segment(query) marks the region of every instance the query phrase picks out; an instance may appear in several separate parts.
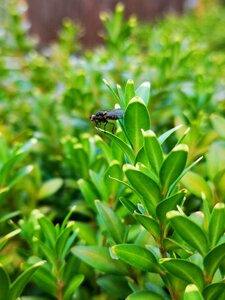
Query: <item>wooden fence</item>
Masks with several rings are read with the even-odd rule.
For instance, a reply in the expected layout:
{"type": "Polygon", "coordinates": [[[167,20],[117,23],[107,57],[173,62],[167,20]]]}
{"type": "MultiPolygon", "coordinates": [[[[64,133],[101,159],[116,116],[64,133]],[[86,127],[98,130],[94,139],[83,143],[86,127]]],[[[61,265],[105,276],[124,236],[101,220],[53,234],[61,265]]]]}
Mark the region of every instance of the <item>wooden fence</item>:
{"type": "Polygon", "coordinates": [[[141,20],[152,20],[168,12],[174,12],[181,13],[183,10],[184,0],[125,0],[121,1],[111,0],[27,0],[28,6],[28,16],[31,23],[31,34],[36,34],[39,38],[41,43],[47,43],[56,39],[58,30],[60,29],[63,19],[67,17],[80,23],[85,33],[82,39],[82,43],[87,47],[92,47],[100,42],[99,33],[101,29],[101,23],[99,19],[99,13],[102,11],[112,11],[117,3],[120,2],[124,3],[126,15],[134,14],[141,20]]]}

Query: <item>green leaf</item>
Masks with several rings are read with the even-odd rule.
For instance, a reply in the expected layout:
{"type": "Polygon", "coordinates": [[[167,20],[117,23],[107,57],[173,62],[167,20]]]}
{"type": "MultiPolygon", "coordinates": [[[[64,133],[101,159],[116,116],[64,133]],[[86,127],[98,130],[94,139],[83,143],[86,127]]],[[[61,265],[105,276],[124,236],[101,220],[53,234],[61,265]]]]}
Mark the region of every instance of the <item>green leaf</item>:
{"type": "Polygon", "coordinates": [[[220,283],[215,283],[208,285],[207,285],[203,291],[203,296],[205,300],[223,300],[225,296],[225,282],[218,282],[220,283]]]}
{"type": "MultiPolygon", "coordinates": [[[[108,81],[105,79],[103,79],[104,84],[106,85],[114,97],[118,102],[120,105],[121,103],[120,104],[121,101],[120,97],[118,97],[118,96],[114,90],[110,85],[108,81]]],[[[123,107],[122,105],[121,107],[123,107]]]]}
{"type": "Polygon", "coordinates": [[[212,249],[205,257],[203,262],[204,264],[204,266],[207,276],[213,277],[215,272],[219,268],[221,263],[223,263],[223,262],[225,258],[225,243],[223,243],[218,246],[212,249]]]}
{"type": "Polygon", "coordinates": [[[117,181],[111,179],[112,177],[114,178],[118,178],[118,179],[122,178],[122,170],[120,165],[118,161],[114,160],[115,161],[111,161],[110,165],[106,171],[104,175],[105,183],[109,191],[110,196],[111,194],[115,195],[118,191],[119,187],[121,184],[117,181]]]}
{"type": "Polygon", "coordinates": [[[134,96],[135,98],[135,89],[133,80],[129,79],[126,84],[125,89],[125,98],[126,104],[127,106],[129,102],[134,96]]]}
{"type": "Polygon", "coordinates": [[[119,146],[126,156],[131,164],[134,164],[135,160],[135,156],[131,147],[127,144],[121,139],[115,135],[110,132],[102,130],[103,129],[98,128],[98,130],[102,132],[111,139],[119,146]]]}
{"type": "Polygon", "coordinates": [[[160,170],[160,174],[161,182],[163,187],[164,193],[168,190],[170,186],[184,170],[186,164],[188,152],[188,147],[185,145],[182,144],[175,146],[165,159],[162,165],[160,170]]]}
{"type": "Polygon", "coordinates": [[[68,223],[68,227],[67,227],[61,231],[61,232],[58,236],[56,242],[56,247],[55,247],[58,259],[62,260],[61,261],[61,263],[64,259],[69,250],[70,246],[73,242],[75,239],[77,235],[77,231],[73,231],[73,223],[68,223]],[[73,235],[73,238],[71,242],[71,237],[72,237],[73,235]],[[72,232],[72,235],[69,235],[71,234],[72,232]]]}
{"type": "Polygon", "coordinates": [[[143,204],[151,214],[155,215],[155,209],[156,205],[160,202],[161,198],[161,195],[159,186],[149,177],[138,170],[134,167],[130,165],[124,165],[123,169],[131,185],[142,197],[143,204]]]}
{"type": "Polygon", "coordinates": [[[75,221],[74,224],[74,228],[78,230],[78,235],[81,240],[84,240],[87,245],[95,245],[97,244],[96,231],[91,224],[81,222],[77,221],[75,221]]]}
{"type": "Polygon", "coordinates": [[[10,280],[8,275],[6,271],[5,270],[1,264],[0,267],[0,292],[1,290],[0,295],[0,300],[4,300],[8,299],[9,295],[10,280]]]}
{"type": "Polygon", "coordinates": [[[109,190],[107,186],[106,185],[102,172],[94,172],[93,170],[89,170],[90,177],[95,186],[95,187],[98,191],[99,195],[100,195],[102,200],[106,201],[108,199],[109,195],[109,190]]]}
{"type": "Polygon", "coordinates": [[[212,181],[216,180],[216,176],[222,171],[224,170],[225,166],[225,142],[223,141],[217,141],[219,142],[214,142],[214,143],[210,145],[209,150],[206,157],[206,160],[207,174],[212,181]]]}
{"type": "Polygon", "coordinates": [[[147,157],[150,165],[156,173],[157,174],[158,174],[163,161],[163,152],[160,144],[154,132],[150,130],[146,131],[142,131],[142,132],[144,139],[144,150],[147,157]]]}
{"type": "Polygon", "coordinates": [[[103,203],[98,200],[95,201],[98,213],[103,222],[108,233],[113,239],[115,243],[122,243],[124,239],[125,229],[124,225],[122,223],[117,215],[108,207],[103,203]]]}
{"type": "Polygon", "coordinates": [[[195,264],[189,261],[183,259],[179,259],[165,258],[167,259],[162,259],[160,262],[167,271],[167,272],[171,273],[175,276],[189,283],[194,283],[201,291],[203,287],[205,282],[204,283],[204,278],[202,270],[195,264]]]}
{"type": "Polygon", "coordinates": [[[84,275],[82,274],[78,274],[80,275],[73,276],[69,282],[68,286],[65,289],[63,297],[64,300],[68,300],[72,299],[73,294],[75,293],[77,289],[83,281],[84,279],[84,275]]]}
{"type": "Polygon", "coordinates": [[[150,97],[150,90],[151,86],[150,82],[146,81],[147,82],[144,82],[137,88],[135,93],[137,97],[141,98],[144,102],[146,106],[148,106],[150,97]]]}
{"type": "Polygon", "coordinates": [[[136,97],[129,102],[129,103],[125,111],[124,116],[124,124],[126,131],[126,133],[134,149],[135,153],[137,153],[143,145],[143,137],[141,133],[141,129],[148,130],[150,126],[150,119],[149,114],[147,108],[144,103],[140,98],[136,97]]]}
{"type": "Polygon", "coordinates": [[[128,285],[127,279],[123,276],[111,275],[105,275],[107,276],[103,276],[97,279],[97,283],[109,296],[113,295],[114,298],[119,299],[125,299],[126,297],[130,292],[130,288],[128,285]]]}
{"type": "Polygon", "coordinates": [[[55,179],[51,179],[43,183],[38,193],[38,199],[42,199],[50,196],[57,192],[62,186],[63,184],[63,180],[60,178],[53,178],[55,179]]]}
{"type": "Polygon", "coordinates": [[[119,199],[124,206],[125,207],[133,214],[134,212],[137,208],[130,200],[124,197],[120,197],[119,199]]]}
{"type": "Polygon", "coordinates": [[[208,184],[204,179],[203,177],[198,174],[191,171],[189,171],[181,180],[182,184],[193,194],[201,199],[202,199],[202,194],[205,195],[206,200],[208,200],[208,201],[212,199],[212,193],[208,184]]]}
{"type": "Polygon", "coordinates": [[[102,272],[118,275],[128,275],[129,273],[128,269],[125,264],[121,262],[112,258],[109,253],[109,249],[105,247],[95,246],[76,246],[72,248],[72,253],[79,258],[85,263],[102,272]]]}
{"type": "Polygon", "coordinates": [[[225,119],[221,116],[214,114],[213,113],[210,117],[212,124],[214,128],[220,136],[220,137],[225,138],[225,134],[224,130],[225,126],[225,119]]]}
{"type": "Polygon", "coordinates": [[[209,239],[211,247],[214,247],[217,243],[223,234],[225,230],[225,204],[223,203],[217,203],[214,207],[210,218],[208,231],[209,237],[209,239]]]}
{"type": "Polygon", "coordinates": [[[45,261],[39,261],[39,262],[35,264],[27,269],[21,274],[17,277],[15,281],[11,284],[10,289],[9,296],[9,300],[14,300],[21,296],[22,291],[31,279],[35,271],[36,272],[44,263],[45,265],[45,261]]]}
{"type": "Polygon", "coordinates": [[[134,216],[137,221],[149,232],[153,235],[155,239],[159,239],[160,235],[160,231],[159,224],[152,218],[148,216],[140,214],[141,213],[134,212],[133,216],[134,216]]]}
{"type": "Polygon", "coordinates": [[[93,183],[83,179],[79,179],[77,182],[80,189],[85,200],[85,201],[87,204],[92,210],[96,211],[96,209],[94,201],[95,200],[100,198],[100,196],[97,191],[93,183]]]}
{"type": "Polygon", "coordinates": [[[176,131],[182,127],[184,125],[179,125],[167,131],[158,137],[158,140],[161,145],[166,141],[164,140],[167,140],[170,136],[171,135],[176,131]]]}
{"type": "Polygon", "coordinates": [[[186,190],[182,190],[180,191],[172,196],[166,198],[157,205],[156,210],[156,214],[161,224],[165,224],[167,221],[166,215],[168,211],[175,210],[178,204],[180,206],[183,201],[186,194],[186,190]]]}
{"type": "Polygon", "coordinates": [[[40,224],[41,230],[43,234],[45,237],[45,242],[50,248],[55,249],[56,237],[56,230],[53,224],[48,218],[43,215],[40,215],[42,216],[38,218],[38,223],[40,224]]]}
{"type": "Polygon", "coordinates": [[[208,249],[208,242],[205,234],[203,230],[195,223],[189,218],[187,216],[183,215],[176,211],[171,211],[167,213],[167,217],[169,220],[171,225],[174,229],[186,243],[187,243],[192,247],[198,251],[204,256],[207,253],[208,249]]]}
{"type": "Polygon", "coordinates": [[[188,284],[184,292],[183,299],[184,300],[204,300],[204,299],[201,294],[198,288],[195,284],[188,284]]]}
{"type": "Polygon", "coordinates": [[[150,291],[145,290],[147,291],[138,291],[131,294],[125,299],[128,300],[165,300],[165,298],[161,296],[160,295],[150,291]]]}
{"type": "Polygon", "coordinates": [[[161,270],[157,260],[153,253],[148,250],[147,249],[137,245],[131,244],[118,244],[120,245],[116,245],[111,248],[113,254],[115,254],[118,258],[138,269],[145,271],[152,272],[157,272],[155,273],[161,272],[161,270]]]}
{"type": "Polygon", "coordinates": [[[13,231],[12,231],[5,235],[1,238],[0,239],[0,250],[4,247],[7,242],[13,237],[17,235],[21,232],[21,229],[17,229],[13,231]]]}

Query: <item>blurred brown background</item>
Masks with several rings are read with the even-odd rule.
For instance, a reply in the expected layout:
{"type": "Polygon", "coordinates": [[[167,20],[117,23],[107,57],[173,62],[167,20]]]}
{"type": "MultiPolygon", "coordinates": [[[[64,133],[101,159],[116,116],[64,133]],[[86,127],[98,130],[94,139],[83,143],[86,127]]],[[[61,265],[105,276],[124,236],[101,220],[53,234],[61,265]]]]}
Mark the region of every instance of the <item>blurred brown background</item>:
{"type": "Polygon", "coordinates": [[[63,19],[67,17],[79,23],[84,30],[84,35],[82,38],[83,45],[87,47],[92,47],[99,43],[100,41],[99,33],[101,29],[101,23],[99,19],[99,13],[103,11],[112,11],[118,2],[124,3],[126,16],[133,14],[137,16],[139,20],[153,20],[164,15],[164,14],[169,12],[182,13],[184,9],[184,4],[185,0],[124,0],[122,1],[110,0],[36,0],[27,0],[28,6],[28,16],[31,23],[31,33],[39,37],[41,43],[44,44],[49,42],[55,40],[57,36],[57,32],[61,27],[63,19]]]}

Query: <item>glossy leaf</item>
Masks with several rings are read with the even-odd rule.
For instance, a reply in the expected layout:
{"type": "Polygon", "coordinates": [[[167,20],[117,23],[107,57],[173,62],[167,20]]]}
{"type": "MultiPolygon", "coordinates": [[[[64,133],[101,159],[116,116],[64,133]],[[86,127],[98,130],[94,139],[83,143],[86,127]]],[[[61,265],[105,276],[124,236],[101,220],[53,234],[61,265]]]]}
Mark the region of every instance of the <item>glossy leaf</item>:
{"type": "Polygon", "coordinates": [[[107,187],[109,190],[109,194],[111,194],[115,195],[118,191],[119,187],[121,184],[117,181],[113,180],[111,177],[120,179],[121,177],[122,179],[122,170],[120,165],[118,161],[115,160],[111,162],[110,165],[106,171],[104,175],[105,183],[107,187]]]}
{"type": "Polygon", "coordinates": [[[125,299],[128,300],[165,300],[165,298],[161,296],[160,295],[150,291],[145,290],[147,291],[138,291],[131,294],[125,299]]]}
{"type": "Polygon", "coordinates": [[[150,98],[150,90],[151,86],[150,82],[146,81],[147,82],[144,82],[137,88],[135,93],[137,97],[141,98],[144,102],[146,106],[148,106],[150,98]]]}
{"type": "Polygon", "coordinates": [[[168,211],[175,210],[178,204],[180,206],[183,201],[187,191],[183,190],[169,197],[165,199],[158,204],[156,208],[156,212],[157,216],[160,221],[161,224],[165,224],[167,221],[166,215],[168,211]]]}
{"type": "Polygon", "coordinates": [[[135,153],[137,153],[143,145],[143,137],[141,133],[141,129],[148,130],[150,126],[150,119],[148,111],[144,103],[140,98],[136,97],[129,102],[129,103],[125,111],[124,118],[124,124],[126,131],[126,133],[134,149],[135,153]]]}
{"type": "Polygon", "coordinates": [[[124,155],[128,158],[129,162],[133,164],[135,160],[135,156],[131,147],[127,144],[121,139],[117,136],[111,133],[112,132],[105,131],[99,128],[98,129],[99,131],[104,132],[106,136],[107,136],[115,142],[121,149],[124,153],[124,155]]]}
{"type": "Polygon", "coordinates": [[[165,159],[161,167],[160,172],[160,177],[164,192],[165,192],[169,189],[170,185],[174,182],[183,171],[185,167],[187,159],[188,149],[187,145],[180,144],[176,146],[175,146],[165,159]]]}
{"type": "Polygon", "coordinates": [[[156,221],[156,220],[148,216],[140,214],[140,213],[135,212],[133,215],[138,222],[150,233],[157,239],[160,237],[160,230],[159,225],[156,221]]]}
{"type": "Polygon", "coordinates": [[[217,203],[214,207],[210,218],[208,231],[209,237],[209,239],[211,247],[214,247],[217,243],[223,234],[225,230],[225,204],[223,203],[217,203]]]}
{"type": "Polygon", "coordinates": [[[115,214],[113,210],[112,210],[103,203],[97,200],[96,199],[96,204],[97,210],[101,219],[103,222],[108,233],[113,239],[115,243],[122,243],[124,239],[125,226],[124,228],[124,226],[117,215],[115,214]]]}
{"type": "Polygon", "coordinates": [[[185,289],[183,297],[183,300],[204,300],[204,299],[197,286],[193,284],[189,284],[185,289]]]}
{"type": "Polygon", "coordinates": [[[79,258],[85,263],[102,272],[110,274],[121,275],[127,275],[130,273],[129,272],[126,266],[121,262],[112,258],[109,253],[109,249],[105,247],[95,246],[76,246],[72,248],[72,253],[79,258]]]}
{"type": "Polygon", "coordinates": [[[125,165],[123,169],[129,182],[132,186],[142,197],[143,203],[149,212],[151,212],[154,216],[155,214],[155,209],[156,205],[160,202],[161,198],[160,188],[158,186],[151,178],[136,169],[136,168],[129,165],[125,165]]]}
{"type": "Polygon", "coordinates": [[[82,274],[80,274],[75,276],[69,281],[69,285],[66,287],[63,297],[64,300],[68,300],[72,299],[73,293],[74,295],[77,289],[83,281],[84,279],[84,275],[82,274]]]}
{"type": "Polygon", "coordinates": [[[129,102],[134,96],[135,98],[135,89],[133,80],[129,79],[126,84],[125,89],[125,98],[126,104],[127,106],[129,102]]]}
{"type": "Polygon", "coordinates": [[[182,127],[182,125],[179,125],[167,131],[158,137],[158,140],[161,145],[176,131],[182,127]]]}
{"type": "Polygon", "coordinates": [[[220,283],[215,283],[208,285],[207,285],[203,291],[203,295],[205,300],[223,300],[225,296],[225,283],[223,282],[218,282],[220,283]]]}
{"type": "Polygon", "coordinates": [[[189,218],[187,216],[183,215],[176,211],[171,211],[167,213],[167,217],[169,220],[171,225],[174,229],[180,236],[183,240],[196,250],[200,252],[203,256],[207,253],[208,249],[208,243],[207,238],[204,232],[201,228],[200,226],[195,223],[189,218]]]}
{"type": "Polygon", "coordinates": [[[145,271],[151,272],[155,272],[157,273],[161,271],[157,260],[155,256],[148,250],[147,249],[137,245],[131,244],[120,244],[112,247],[112,253],[114,254],[123,261],[129,264],[138,269],[145,271]]]}
{"type": "Polygon", "coordinates": [[[45,261],[39,261],[39,262],[30,267],[17,277],[15,281],[11,284],[10,289],[9,296],[9,300],[14,300],[18,298],[21,294],[23,290],[28,283],[31,279],[32,275],[44,264],[45,264],[45,261]]]}
{"type": "Polygon", "coordinates": [[[204,194],[207,200],[211,200],[212,196],[212,194],[209,186],[205,179],[198,174],[191,171],[189,171],[181,180],[182,184],[193,194],[201,199],[202,198],[202,194],[204,194]]]}
{"type": "Polygon", "coordinates": [[[220,266],[221,262],[222,264],[225,258],[225,243],[223,243],[219,245],[211,250],[205,257],[203,263],[204,261],[204,266],[207,276],[210,276],[211,280],[216,271],[220,266]]]}
{"type": "Polygon", "coordinates": [[[53,249],[55,248],[56,238],[56,230],[53,224],[48,218],[43,215],[38,219],[38,221],[41,227],[42,232],[45,237],[46,240],[45,241],[48,246],[53,249]]]}
{"type": "Polygon", "coordinates": [[[167,272],[171,273],[175,276],[189,283],[194,283],[201,291],[204,285],[204,278],[202,270],[195,264],[189,261],[182,259],[177,259],[168,258],[160,260],[163,266],[167,271],[167,272]]]}
{"type": "Polygon", "coordinates": [[[157,174],[158,174],[163,161],[163,152],[160,144],[154,132],[150,130],[146,131],[142,131],[142,132],[144,139],[144,148],[145,154],[147,157],[150,165],[156,173],[157,174]]]}
{"type": "Polygon", "coordinates": [[[0,295],[0,300],[4,300],[8,299],[9,295],[10,280],[8,275],[6,271],[5,270],[1,264],[0,267],[0,292],[1,290],[0,295]]]}

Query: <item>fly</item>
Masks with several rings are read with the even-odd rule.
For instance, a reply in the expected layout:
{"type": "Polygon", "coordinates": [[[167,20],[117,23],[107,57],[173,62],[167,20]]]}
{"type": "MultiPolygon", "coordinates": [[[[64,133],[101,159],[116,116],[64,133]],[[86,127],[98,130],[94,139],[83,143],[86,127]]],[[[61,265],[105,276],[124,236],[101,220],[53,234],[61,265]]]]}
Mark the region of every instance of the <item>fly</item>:
{"type": "Polygon", "coordinates": [[[122,109],[113,109],[111,110],[103,110],[99,111],[95,114],[91,115],[90,120],[95,122],[96,126],[97,127],[101,126],[102,122],[104,125],[104,131],[107,124],[112,124],[112,133],[114,133],[115,128],[115,124],[111,122],[108,121],[111,120],[117,120],[122,119],[124,114],[124,110],[122,109]]]}

